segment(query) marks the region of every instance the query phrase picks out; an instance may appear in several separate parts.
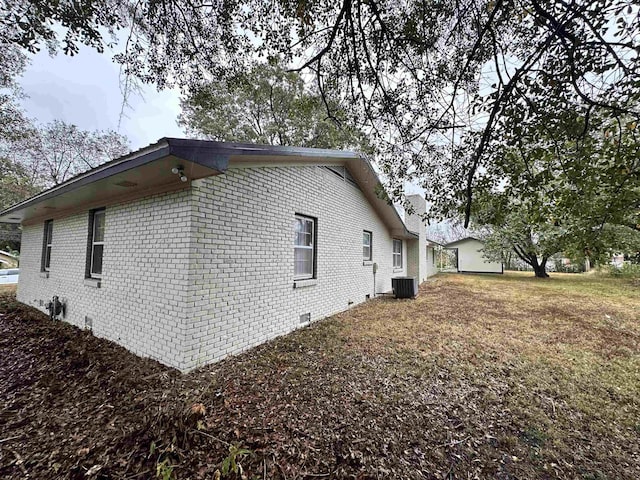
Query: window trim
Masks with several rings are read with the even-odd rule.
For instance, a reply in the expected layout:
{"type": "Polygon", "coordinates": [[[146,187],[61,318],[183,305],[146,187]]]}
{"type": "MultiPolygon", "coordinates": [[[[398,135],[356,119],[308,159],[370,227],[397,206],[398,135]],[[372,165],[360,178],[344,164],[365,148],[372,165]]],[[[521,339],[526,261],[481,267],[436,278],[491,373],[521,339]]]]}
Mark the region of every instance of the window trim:
{"type": "Polygon", "coordinates": [[[87,248],[87,255],[85,277],[87,279],[95,279],[100,280],[102,277],[102,273],[93,273],[93,259],[94,247],[97,245],[102,245],[103,249],[103,259],[104,257],[104,246],[105,244],[104,239],[100,242],[94,242],[95,230],[95,218],[96,214],[102,214],[106,220],[106,210],[103,206],[100,208],[94,209],[89,212],[89,214],[87,248]]]}
{"type": "Polygon", "coordinates": [[[306,215],[295,213],[294,220],[299,219],[305,221],[310,221],[312,224],[312,231],[311,246],[296,245],[295,232],[294,230],[294,240],[293,244],[294,250],[294,281],[310,280],[318,278],[317,277],[317,218],[306,215]],[[311,274],[295,275],[295,253],[296,249],[312,250],[312,270],[311,274]]]}
{"type": "Polygon", "coordinates": [[[51,255],[53,242],[53,219],[49,219],[44,222],[43,241],[42,255],[41,262],[41,272],[49,272],[50,270],[51,255]],[[51,231],[51,238],[50,243],[48,242],[49,238],[49,228],[51,231]]]}
{"type": "Polygon", "coordinates": [[[399,239],[392,239],[392,246],[393,266],[394,268],[401,269],[403,268],[403,241],[399,239]],[[396,252],[395,249],[396,244],[400,244],[400,248],[399,252],[396,252]],[[396,265],[396,259],[398,256],[400,260],[399,265],[396,265]]]}
{"type": "Polygon", "coordinates": [[[367,262],[368,261],[372,261],[373,257],[373,236],[372,232],[367,230],[363,230],[363,239],[362,243],[363,251],[363,261],[367,262]],[[369,244],[365,245],[364,240],[364,235],[368,233],[369,240],[369,244]],[[365,256],[364,251],[364,247],[369,247],[369,257],[365,256]]]}

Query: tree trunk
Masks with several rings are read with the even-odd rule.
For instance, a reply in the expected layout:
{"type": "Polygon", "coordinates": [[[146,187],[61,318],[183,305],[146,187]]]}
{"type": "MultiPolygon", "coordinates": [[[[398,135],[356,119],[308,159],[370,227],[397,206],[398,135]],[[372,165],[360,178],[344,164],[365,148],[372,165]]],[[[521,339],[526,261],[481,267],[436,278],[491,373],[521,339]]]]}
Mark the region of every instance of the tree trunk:
{"type": "Polygon", "coordinates": [[[529,252],[522,248],[514,244],[513,247],[515,252],[519,258],[528,264],[532,267],[537,278],[549,278],[549,276],[546,272],[546,265],[548,260],[548,256],[543,256],[541,261],[538,260],[538,256],[534,253],[529,252]]]}
{"type": "Polygon", "coordinates": [[[549,276],[546,272],[546,266],[542,265],[535,265],[537,266],[533,266],[536,278],[549,278],[549,276]]]}
{"type": "Polygon", "coordinates": [[[536,257],[536,261],[532,265],[534,269],[535,275],[538,278],[549,278],[549,276],[546,271],[546,264],[548,259],[544,256],[539,264],[536,257]]]}

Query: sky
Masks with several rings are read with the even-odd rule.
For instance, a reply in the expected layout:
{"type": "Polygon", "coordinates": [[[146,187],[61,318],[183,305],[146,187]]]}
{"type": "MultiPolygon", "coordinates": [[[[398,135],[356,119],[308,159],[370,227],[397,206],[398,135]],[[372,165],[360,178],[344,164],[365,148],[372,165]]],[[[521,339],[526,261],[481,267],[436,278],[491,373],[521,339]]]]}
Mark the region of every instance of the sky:
{"type": "Polygon", "coordinates": [[[44,124],[57,118],[85,130],[114,130],[128,137],[133,151],[166,136],[185,137],[184,131],[177,125],[176,119],[180,112],[178,91],[173,90],[157,91],[153,85],[144,86],[142,95],[133,94],[129,100],[130,108],[125,110],[125,116],[120,122],[120,115],[123,98],[119,85],[119,66],[111,61],[113,53],[106,51],[102,55],[87,47],[80,47],[80,53],[72,58],[61,53],[52,58],[45,50],[33,55],[20,83],[27,97],[22,102],[28,116],[44,124]]]}
{"type": "MultiPolygon", "coordinates": [[[[21,102],[29,117],[41,123],[47,123],[57,119],[86,130],[114,130],[128,138],[133,151],[155,142],[162,137],[186,137],[185,131],[177,125],[177,117],[180,112],[179,100],[181,96],[177,90],[158,91],[153,85],[144,85],[142,95],[134,94],[129,98],[129,106],[125,111],[125,116],[120,118],[123,99],[119,84],[119,66],[112,61],[113,52],[106,50],[103,55],[88,47],[80,46],[80,52],[72,57],[60,53],[52,57],[44,50],[30,57],[30,62],[20,81],[23,90],[27,97],[21,102]]],[[[423,193],[421,188],[411,183],[405,183],[406,194],[423,193]]]]}

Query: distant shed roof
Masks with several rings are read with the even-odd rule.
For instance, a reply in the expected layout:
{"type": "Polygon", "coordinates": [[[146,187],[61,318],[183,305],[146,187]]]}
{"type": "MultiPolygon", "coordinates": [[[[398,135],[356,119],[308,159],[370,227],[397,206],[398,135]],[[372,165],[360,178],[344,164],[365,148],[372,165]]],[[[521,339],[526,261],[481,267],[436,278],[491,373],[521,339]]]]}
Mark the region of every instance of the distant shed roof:
{"type": "Polygon", "coordinates": [[[463,238],[446,244],[446,245],[443,246],[447,248],[460,243],[471,240],[477,241],[483,243],[484,243],[484,241],[475,237],[470,236],[463,238]]]}

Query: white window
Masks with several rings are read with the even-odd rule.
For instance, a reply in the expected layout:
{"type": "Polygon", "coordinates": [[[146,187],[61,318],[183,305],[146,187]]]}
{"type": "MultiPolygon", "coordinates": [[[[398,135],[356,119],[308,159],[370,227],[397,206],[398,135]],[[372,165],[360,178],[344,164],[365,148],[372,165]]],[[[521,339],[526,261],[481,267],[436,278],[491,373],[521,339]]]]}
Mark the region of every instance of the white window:
{"type": "Polygon", "coordinates": [[[53,220],[47,220],[45,223],[44,228],[43,247],[41,267],[41,271],[45,272],[50,270],[50,265],[52,245],[53,220]]]}
{"type": "Polygon", "coordinates": [[[363,233],[363,261],[372,261],[372,232],[364,230],[363,233]]]}
{"type": "Polygon", "coordinates": [[[402,251],[402,247],[403,245],[402,240],[393,239],[393,268],[402,268],[403,264],[402,251]]]}
{"type": "Polygon", "coordinates": [[[316,263],[315,258],[315,221],[313,218],[300,215],[295,215],[294,234],[294,279],[298,280],[307,279],[315,278],[315,267],[316,263]]]}
{"type": "Polygon", "coordinates": [[[89,240],[90,253],[88,261],[88,277],[95,278],[100,278],[102,273],[102,269],[104,245],[105,213],[105,209],[100,209],[98,210],[93,210],[90,214],[90,242],[89,240]]]}

